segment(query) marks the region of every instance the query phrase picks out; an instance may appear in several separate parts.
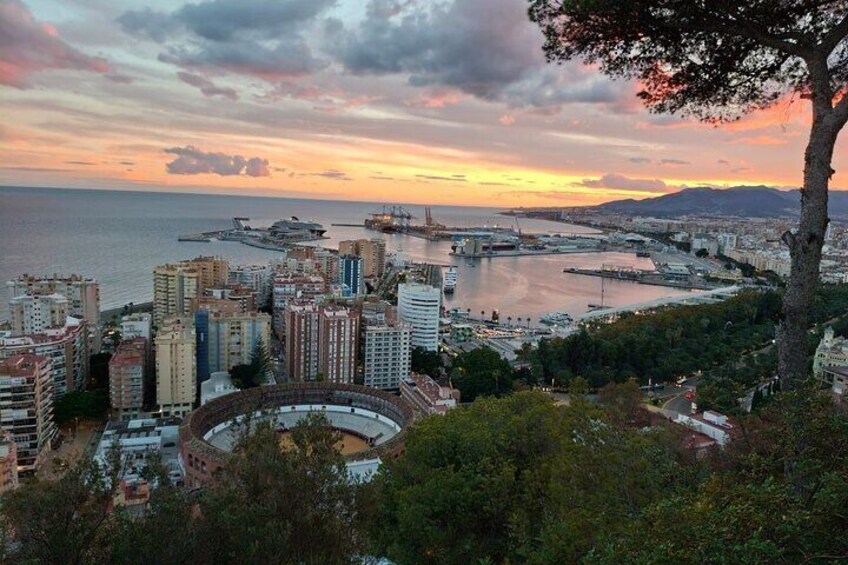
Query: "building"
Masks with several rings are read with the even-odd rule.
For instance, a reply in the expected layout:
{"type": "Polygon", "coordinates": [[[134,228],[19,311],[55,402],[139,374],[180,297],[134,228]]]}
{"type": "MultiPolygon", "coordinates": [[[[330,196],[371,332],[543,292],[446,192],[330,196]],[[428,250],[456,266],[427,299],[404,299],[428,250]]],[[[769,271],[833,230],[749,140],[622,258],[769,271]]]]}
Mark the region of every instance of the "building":
{"type": "Polygon", "coordinates": [[[318,319],[319,330],[318,334],[319,342],[319,373],[323,379],[328,382],[342,384],[353,384],[356,371],[356,367],[359,331],[359,313],[342,307],[329,306],[320,308],[318,319]]]}
{"type": "Polygon", "coordinates": [[[147,339],[139,336],[132,339],[122,341],[109,362],[109,380],[110,404],[113,418],[119,420],[128,420],[138,418],[143,410],[145,384],[147,380],[149,347],[147,339]]]}
{"type": "Polygon", "coordinates": [[[827,327],[824,332],[823,337],[816,350],[813,363],[813,370],[814,376],[818,379],[823,379],[824,375],[824,370],[833,367],[848,367],[848,341],[843,337],[835,337],[832,327],[827,327]]]}
{"type": "Polygon", "coordinates": [[[325,278],[319,274],[305,275],[286,272],[275,275],[273,280],[272,297],[273,319],[273,329],[278,337],[284,336],[286,331],[286,304],[293,299],[311,299],[323,294],[328,290],[325,278]]]}
{"type": "MultiPolygon", "coordinates": [[[[51,277],[37,277],[25,274],[16,279],[6,282],[10,301],[21,296],[38,296],[61,295],[67,302],[67,308],[66,315],[86,320],[89,334],[89,346],[92,352],[100,352],[100,305],[99,284],[95,279],[85,278],[79,275],[72,275],[65,277],[55,274],[51,277]]],[[[37,333],[41,330],[21,332],[24,333],[37,333]]],[[[15,308],[11,307],[13,319],[15,308]]],[[[65,322],[60,321],[57,326],[65,322]]]]}
{"type": "Polygon", "coordinates": [[[154,277],[153,323],[157,328],[162,326],[166,318],[190,314],[191,309],[191,301],[202,294],[201,273],[197,268],[183,264],[168,264],[154,268],[154,277]]]}
{"type": "Polygon", "coordinates": [[[69,314],[69,307],[68,300],[62,294],[50,294],[46,295],[21,295],[10,299],[9,303],[11,330],[16,335],[24,335],[41,333],[48,329],[63,327],[69,314]]]}
{"type": "Polygon", "coordinates": [[[10,299],[23,295],[41,295],[60,294],[68,300],[68,315],[84,318],[92,327],[100,324],[100,305],[99,284],[95,279],[85,278],[79,275],[72,275],[65,277],[55,274],[51,277],[37,277],[25,274],[16,279],[6,282],[10,299]]]}
{"type": "Polygon", "coordinates": [[[399,320],[411,326],[411,347],[421,347],[427,350],[434,351],[438,349],[439,339],[439,326],[441,303],[441,289],[420,283],[400,283],[398,287],[398,316],[399,320]]]}
{"type": "Polygon", "coordinates": [[[228,274],[228,283],[242,286],[250,289],[256,292],[258,300],[259,306],[264,306],[270,300],[271,294],[271,269],[269,265],[241,265],[230,267],[228,274]]]}
{"type": "Polygon", "coordinates": [[[429,376],[412,372],[409,376],[401,380],[400,387],[401,398],[414,407],[417,412],[423,415],[438,414],[443,414],[456,406],[459,395],[459,390],[441,386],[429,376]]]}
{"type": "Polygon", "coordinates": [[[17,458],[17,446],[10,431],[2,431],[0,434],[0,497],[6,492],[14,490],[19,486],[18,461],[17,458]]]}
{"type": "Polygon", "coordinates": [[[200,388],[200,405],[202,406],[211,400],[239,390],[233,384],[229,372],[224,371],[211,374],[209,379],[201,383],[200,388]]]}
{"type": "Polygon", "coordinates": [[[208,317],[208,369],[210,373],[228,371],[237,365],[250,363],[254,349],[260,340],[266,347],[270,347],[271,333],[271,316],[263,313],[231,314],[224,314],[216,312],[211,312],[208,317]]]}
{"type": "Polygon", "coordinates": [[[53,395],[58,398],[71,391],[82,390],[89,373],[89,336],[87,323],[82,319],[68,317],[63,327],[48,329],[41,333],[19,336],[15,336],[10,332],[0,332],[0,360],[14,355],[27,353],[46,357],[52,361],[53,395]]]}
{"type": "Polygon", "coordinates": [[[380,238],[373,238],[371,239],[348,240],[339,242],[339,252],[341,256],[350,255],[358,256],[363,259],[362,271],[364,277],[380,277],[383,273],[385,269],[386,259],[386,244],[384,239],[380,238]]]}
{"type": "Polygon", "coordinates": [[[339,282],[349,289],[350,296],[357,296],[366,294],[364,281],[363,262],[363,258],[353,255],[345,255],[340,257],[339,262],[339,282]]]}
{"type": "Polygon", "coordinates": [[[53,383],[50,360],[42,356],[30,354],[19,354],[0,361],[0,428],[10,433],[16,445],[17,472],[34,471],[40,466],[50,448],[51,441],[57,432],[53,412],[53,383]]]}
{"type": "Polygon", "coordinates": [[[184,477],[179,462],[179,418],[159,418],[157,419],[137,419],[120,422],[110,422],[104,431],[93,457],[107,473],[113,461],[112,452],[117,448],[121,468],[116,472],[117,480],[127,484],[145,484],[144,471],[154,456],[161,465],[167,470],[172,484],[180,484],[184,477]]]}
{"type": "Polygon", "coordinates": [[[121,317],[120,330],[122,339],[129,340],[140,337],[146,339],[149,343],[152,338],[152,315],[149,313],[135,313],[121,317]]]}
{"type": "Polygon", "coordinates": [[[156,401],[163,416],[183,416],[192,409],[197,395],[196,338],[193,321],[189,318],[172,318],[167,320],[155,339],[156,361],[156,401]]]}
{"type": "Polygon", "coordinates": [[[399,322],[390,324],[390,323],[365,324],[363,328],[362,349],[363,385],[386,390],[395,390],[399,389],[401,381],[409,375],[411,363],[411,325],[399,322]]]}
{"type": "Polygon", "coordinates": [[[291,380],[300,381],[309,381],[317,379],[319,371],[319,308],[313,301],[290,300],[285,307],[285,331],[286,365],[288,376],[291,380]]]}
{"type": "Polygon", "coordinates": [[[195,268],[199,274],[200,289],[220,288],[224,288],[227,284],[229,272],[229,264],[227,260],[218,257],[206,256],[200,256],[180,263],[195,268]]]}

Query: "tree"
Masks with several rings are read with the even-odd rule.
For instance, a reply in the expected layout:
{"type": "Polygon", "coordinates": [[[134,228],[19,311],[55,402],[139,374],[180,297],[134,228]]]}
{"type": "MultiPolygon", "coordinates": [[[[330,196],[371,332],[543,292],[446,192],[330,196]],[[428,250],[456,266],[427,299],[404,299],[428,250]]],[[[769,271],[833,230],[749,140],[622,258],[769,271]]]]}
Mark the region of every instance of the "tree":
{"type": "Polygon", "coordinates": [[[512,392],[514,388],[513,383],[515,377],[513,369],[497,352],[487,347],[482,347],[458,355],[454,361],[451,376],[452,384],[460,391],[463,402],[472,402],[477,396],[501,396],[512,392]]]}
{"type": "Polygon", "coordinates": [[[419,346],[412,349],[411,354],[411,370],[416,373],[425,374],[437,378],[441,375],[442,367],[442,362],[441,355],[436,351],[431,351],[419,346]]]}
{"type": "Polygon", "coordinates": [[[561,61],[579,58],[611,76],[637,79],[642,87],[639,96],[652,111],[688,114],[705,121],[722,122],[772,105],[789,93],[811,101],[812,123],[806,150],[799,227],[782,235],[793,262],[778,327],[779,372],[786,385],[796,388],[807,376],[804,343],[814,291],[818,281],[822,247],[828,222],[827,205],[834,149],[839,134],[848,119],[848,4],[843,0],[753,0],[702,2],[681,0],[530,0],[530,18],[541,26],[547,39],[544,48],[549,61],[561,61]]]}
{"type": "Polygon", "coordinates": [[[233,385],[242,390],[256,387],[266,383],[273,374],[272,361],[268,350],[261,338],[257,340],[253,349],[250,363],[237,365],[230,369],[230,373],[233,385]]]}
{"type": "Polygon", "coordinates": [[[310,414],[293,428],[291,434],[292,446],[281,450],[278,434],[271,426],[260,426],[242,441],[220,476],[207,488],[199,502],[199,518],[196,537],[199,563],[350,563],[352,556],[361,555],[366,547],[365,529],[371,522],[370,486],[351,481],[342,454],[334,447],[340,438],[323,415],[310,414]]]}

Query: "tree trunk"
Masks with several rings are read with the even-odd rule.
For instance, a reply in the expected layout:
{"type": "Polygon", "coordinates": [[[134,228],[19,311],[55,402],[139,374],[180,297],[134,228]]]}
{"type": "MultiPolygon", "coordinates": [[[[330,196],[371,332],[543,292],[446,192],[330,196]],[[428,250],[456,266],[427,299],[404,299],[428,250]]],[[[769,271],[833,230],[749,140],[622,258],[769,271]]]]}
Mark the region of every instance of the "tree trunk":
{"type": "Polygon", "coordinates": [[[827,114],[814,110],[813,124],[805,154],[804,183],[801,194],[801,206],[800,219],[797,231],[785,233],[783,238],[789,247],[791,259],[791,270],[783,301],[782,318],[777,330],[779,362],[778,369],[784,390],[791,390],[808,378],[806,336],[810,321],[809,316],[818,282],[822,248],[829,219],[827,209],[829,180],[833,173],[831,163],[838,129],[833,128],[827,114]]]}

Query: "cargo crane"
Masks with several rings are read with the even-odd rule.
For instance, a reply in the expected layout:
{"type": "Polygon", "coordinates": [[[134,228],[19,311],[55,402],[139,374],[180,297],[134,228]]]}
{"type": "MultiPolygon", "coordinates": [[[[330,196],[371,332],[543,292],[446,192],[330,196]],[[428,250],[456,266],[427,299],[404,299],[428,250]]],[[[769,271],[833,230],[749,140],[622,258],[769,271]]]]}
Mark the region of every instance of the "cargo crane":
{"type": "Polygon", "coordinates": [[[410,220],[414,218],[411,212],[402,206],[396,205],[383,205],[381,209],[371,213],[369,218],[365,220],[365,227],[385,232],[389,232],[408,231],[410,224],[410,220]]]}

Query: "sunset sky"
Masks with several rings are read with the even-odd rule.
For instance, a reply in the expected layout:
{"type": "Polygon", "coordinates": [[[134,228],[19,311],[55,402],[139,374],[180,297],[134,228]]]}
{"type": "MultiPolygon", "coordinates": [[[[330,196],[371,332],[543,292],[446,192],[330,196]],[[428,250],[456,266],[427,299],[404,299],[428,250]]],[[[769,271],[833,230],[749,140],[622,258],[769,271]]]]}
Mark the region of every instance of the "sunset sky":
{"type": "MultiPolygon", "coordinates": [[[[0,0],[0,185],[131,189],[486,206],[547,206],[591,204],[614,199],[655,196],[687,186],[757,184],[795,188],[800,182],[809,109],[805,101],[787,100],[769,110],[719,128],[676,117],[647,114],[635,97],[636,84],[610,81],[591,68],[576,63],[559,66],[544,63],[539,30],[527,20],[525,0],[199,0],[183,4],[175,0],[0,0]]],[[[836,151],[834,187],[848,188],[848,134],[844,133],[836,151]]]]}

